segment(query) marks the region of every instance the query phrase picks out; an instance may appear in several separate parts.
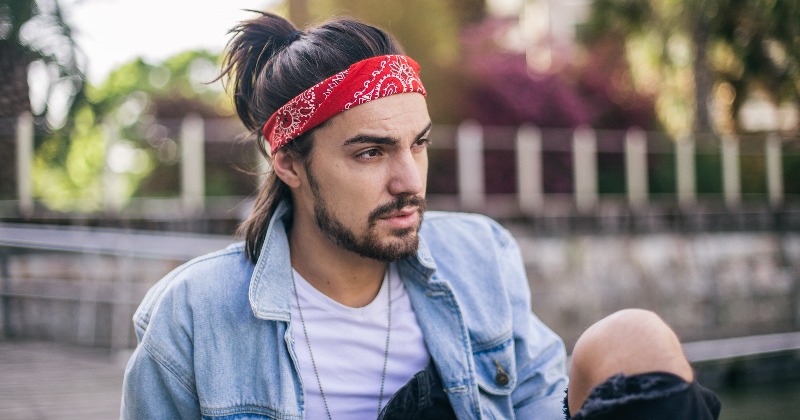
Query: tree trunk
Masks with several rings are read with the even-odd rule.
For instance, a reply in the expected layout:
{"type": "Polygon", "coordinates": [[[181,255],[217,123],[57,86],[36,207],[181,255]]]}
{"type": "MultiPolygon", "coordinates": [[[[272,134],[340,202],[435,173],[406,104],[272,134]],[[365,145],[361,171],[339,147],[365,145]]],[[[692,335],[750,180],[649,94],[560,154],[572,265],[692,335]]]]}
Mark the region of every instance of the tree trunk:
{"type": "Polygon", "coordinates": [[[703,134],[712,132],[713,128],[709,110],[711,101],[712,77],[708,59],[707,49],[709,40],[709,30],[706,22],[701,18],[702,14],[699,14],[695,19],[692,30],[692,39],[694,46],[693,68],[695,88],[695,109],[694,132],[703,134]]]}
{"type": "Polygon", "coordinates": [[[27,71],[30,59],[20,48],[7,40],[0,40],[0,199],[15,199],[17,194],[16,167],[16,128],[18,115],[30,110],[27,71]]]}

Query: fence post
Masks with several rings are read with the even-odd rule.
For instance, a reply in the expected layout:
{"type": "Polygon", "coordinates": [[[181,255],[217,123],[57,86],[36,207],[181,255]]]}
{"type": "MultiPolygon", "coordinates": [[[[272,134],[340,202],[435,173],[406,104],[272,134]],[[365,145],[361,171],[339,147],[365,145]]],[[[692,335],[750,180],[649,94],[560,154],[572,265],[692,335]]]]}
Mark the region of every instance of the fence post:
{"type": "Polygon", "coordinates": [[[765,145],[767,184],[769,200],[770,206],[777,207],[782,204],[784,191],[783,190],[782,167],[782,149],[781,140],[778,135],[774,133],[770,133],[767,138],[765,145]]]}
{"type": "Polygon", "coordinates": [[[473,121],[466,121],[459,124],[457,135],[457,150],[459,195],[461,207],[466,210],[481,210],[485,203],[484,172],[483,145],[483,131],[481,126],[473,121]]]}
{"type": "Polygon", "coordinates": [[[573,166],[574,180],[575,202],[579,212],[586,212],[592,209],[596,205],[598,197],[597,196],[598,183],[597,172],[597,154],[596,137],[594,131],[588,127],[580,127],[574,131],[573,140],[573,166]]]}
{"type": "Polygon", "coordinates": [[[722,164],[724,197],[726,205],[730,208],[739,206],[741,202],[741,188],[740,175],[739,152],[739,142],[737,138],[733,136],[724,136],[721,141],[722,164]]]}
{"type": "Polygon", "coordinates": [[[181,129],[181,180],[182,202],[184,210],[189,214],[197,214],[202,212],[204,208],[204,185],[205,181],[204,168],[204,120],[196,114],[188,114],[183,118],[181,129]]]}
{"type": "Polygon", "coordinates": [[[694,139],[690,134],[678,140],[675,144],[676,152],[676,171],[677,185],[678,201],[681,207],[692,207],[696,202],[696,179],[695,156],[695,143],[694,139]]]}
{"type": "Polygon", "coordinates": [[[640,209],[646,205],[648,200],[648,186],[646,133],[639,128],[632,128],[627,131],[625,139],[625,152],[626,174],[628,201],[630,207],[640,209]]]}
{"type": "Polygon", "coordinates": [[[521,211],[526,214],[534,214],[543,208],[543,185],[541,132],[537,127],[525,125],[520,127],[517,133],[516,144],[517,152],[516,156],[519,203],[521,211]]]}
{"type": "Polygon", "coordinates": [[[30,216],[33,212],[32,175],[32,167],[34,147],[33,145],[34,129],[34,124],[32,116],[29,112],[25,112],[18,117],[17,122],[17,146],[16,150],[17,170],[16,176],[17,180],[17,190],[20,215],[24,216],[30,216]]]}

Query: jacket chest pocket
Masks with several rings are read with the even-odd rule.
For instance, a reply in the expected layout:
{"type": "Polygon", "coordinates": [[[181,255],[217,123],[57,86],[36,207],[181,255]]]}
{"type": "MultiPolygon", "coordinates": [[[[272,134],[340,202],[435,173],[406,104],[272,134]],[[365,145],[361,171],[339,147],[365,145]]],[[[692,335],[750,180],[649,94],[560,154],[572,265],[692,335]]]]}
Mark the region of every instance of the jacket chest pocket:
{"type": "Polygon", "coordinates": [[[481,410],[484,418],[513,419],[513,407],[511,395],[517,384],[516,364],[513,339],[509,339],[491,348],[481,350],[473,353],[476,371],[476,377],[480,393],[481,410]]]}
{"type": "Polygon", "coordinates": [[[272,420],[278,418],[278,417],[264,415],[245,413],[238,414],[223,416],[203,416],[202,419],[205,420],[272,420]]]}
{"type": "Polygon", "coordinates": [[[201,407],[202,420],[261,420],[292,419],[300,419],[302,415],[298,413],[292,414],[270,408],[262,405],[248,404],[238,405],[226,407],[211,408],[201,407]]]}

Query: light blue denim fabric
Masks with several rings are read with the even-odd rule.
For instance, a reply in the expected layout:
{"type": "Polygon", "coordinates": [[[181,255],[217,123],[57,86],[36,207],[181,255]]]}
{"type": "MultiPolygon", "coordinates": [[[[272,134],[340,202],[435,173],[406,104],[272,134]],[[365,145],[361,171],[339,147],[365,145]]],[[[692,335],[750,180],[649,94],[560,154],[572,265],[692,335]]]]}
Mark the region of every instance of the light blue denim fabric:
{"type": "MultiPolygon", "coordinates": [[[[133,317],[139,343],[126,367],[120,418],[129,419],[303,419],[304,386],[298,372],[290,326],[291,270],[285,221],[291,214],[290,203],[283,202],[271,221],[264,246],[256,266],[247,260],[241,243],[183,264],[151,288],[133,317]]],[[[506,230],[485,216],[427,211],[420,233],[421,239],[417,256],[400,261],[398,266],[431,355],[456,415],[464,419],[563,419],[562,401],[566,384],[564,343],[531,312],[529,289],[520,253],[515,241],[506,230]],[[497,362],[508,375],[508,382],[496,382],[497,362]]]]}

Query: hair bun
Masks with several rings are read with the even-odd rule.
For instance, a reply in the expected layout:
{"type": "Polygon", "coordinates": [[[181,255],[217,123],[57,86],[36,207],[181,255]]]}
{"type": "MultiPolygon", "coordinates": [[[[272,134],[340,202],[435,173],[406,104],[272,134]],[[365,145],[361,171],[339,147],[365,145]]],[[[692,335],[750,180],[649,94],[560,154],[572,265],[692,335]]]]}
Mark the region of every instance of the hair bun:
{"type": "Polygon", "coordinates": [[[288,45],[294,42],[299,39],[303,34],[304,36],[304,32],[299,30],[296,30],[287,35],[285,39],[285,44],[288,45]]]}

